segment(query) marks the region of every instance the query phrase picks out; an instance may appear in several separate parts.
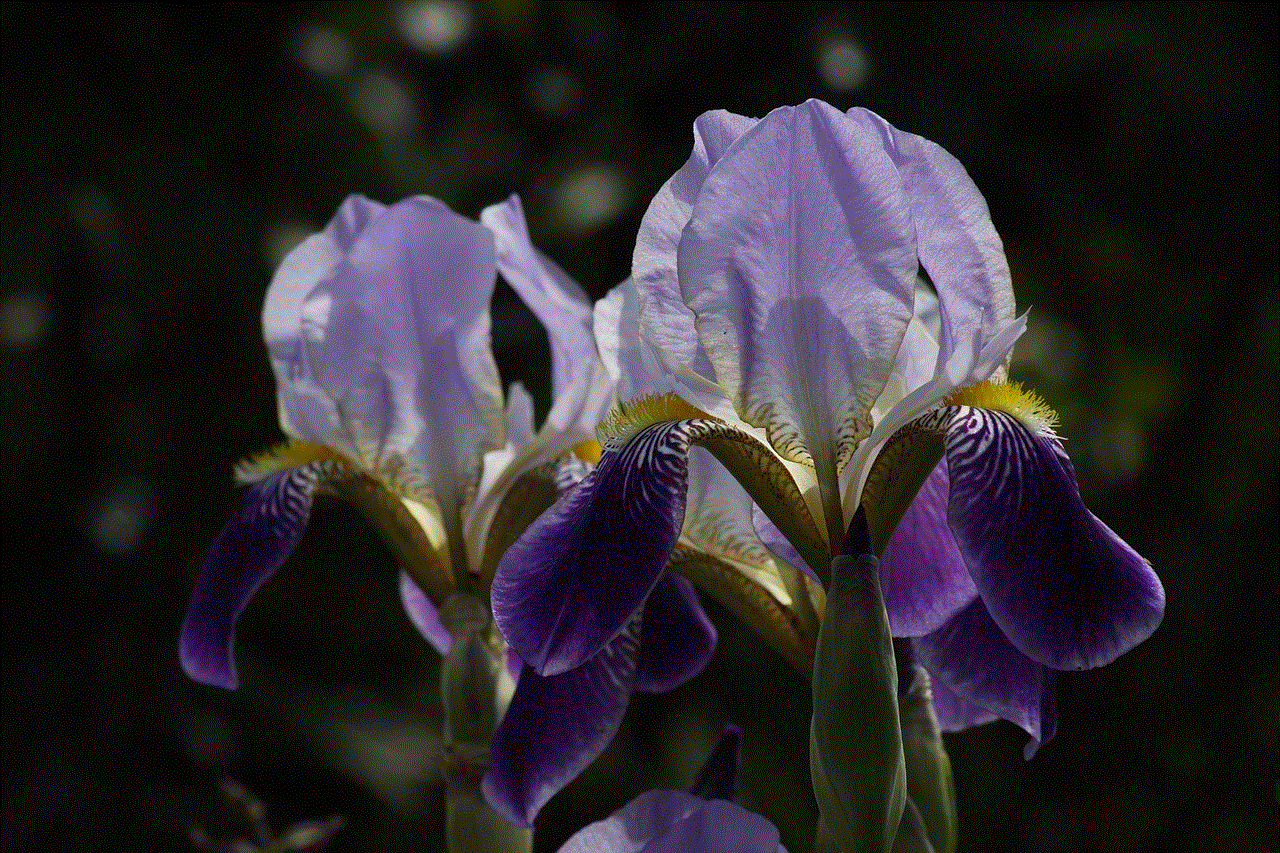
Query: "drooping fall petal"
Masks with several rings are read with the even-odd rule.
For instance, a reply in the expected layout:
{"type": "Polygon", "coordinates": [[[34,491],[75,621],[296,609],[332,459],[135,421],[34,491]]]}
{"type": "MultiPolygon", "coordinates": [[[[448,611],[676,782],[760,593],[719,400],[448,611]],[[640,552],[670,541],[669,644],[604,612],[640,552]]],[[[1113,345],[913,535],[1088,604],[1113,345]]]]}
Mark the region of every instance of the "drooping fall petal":
{"type": "Polygon", "coordinates": [[[515,693],[491,740],[489,765],[481,786],[488,802],[503,817],[517,826],[528,826],[545,803],[601,753],[614,736],[627,707],[634,683],[640,643],[640,618],[636,619],[584,664],[556,675],[542,676],[526,664],[520,675],[515,693]]]}
{"type": "Polygon", "coordinates": [[[193,680],[234,690],[238,683],[234,658],[235,624],[252,596],[267,579],[276,572],[294,550],[307,524],[314,496],[327,479],[347,473],[346,465],[321,459],[273,473],[251,486],[213,545],[197,578],[180,633],[180,658],[185,671],[193,680]]]}
{"type": "MultiPolygon", "coordinates": [[[[915,641],[915,650],[936,684],[940,683],[972,709],[982,709],[1018,725],[1031,735],[1026,751],[1027,758],[1056,733],[1056,705],[1054,689],[1055,671],[1028,658],[1012,644],[992,619],[982,600],[978,599],[967,606],[938,630],[915,641]]],[[[962,708],[939,707],[939,720],[946,724],[943,712],[954,713],[962,708]]]]}
{"type": "Polygon", "coordinates": [[[1148,563],[1083,505],[1073,473],[1057,438],[1039,434],[1012,414],[966,406],[944,408],[938,417],[945,421],[945,447],[950,480],[948,519],[961,554],[995,624],[1023,654],[1052,669],[1081,669],[1105,665],[1149,636],[1163,618],[1164,590],[1148,563]]]}

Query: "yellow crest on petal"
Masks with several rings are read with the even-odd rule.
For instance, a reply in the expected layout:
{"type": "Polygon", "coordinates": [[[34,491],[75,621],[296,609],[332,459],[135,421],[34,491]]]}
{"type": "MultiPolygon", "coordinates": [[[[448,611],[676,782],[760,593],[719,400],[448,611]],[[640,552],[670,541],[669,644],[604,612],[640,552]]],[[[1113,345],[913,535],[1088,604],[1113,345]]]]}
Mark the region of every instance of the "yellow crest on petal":
{"type": "Polygon", "coordinates": [[[1036,435],[1056,437],[1057,414],[1036,392],[1023,389],[1020,383],[984,381],[955,391],[944,400],[945,406],[965,406],[1003,412],[1014,416],[1036,435]]]}
{"type": "Polygon", "coordinates": [[[652,395],[616,404],[596,430],[601,444],[607,444],[610,440],[624,442],[643,428],[659,422],[697,419],[720,420],[695,407],[673,393],[662,395],[652,395]]]}
{"type": "Polygon", "coordinates": [[[242,485],[257,482],[274,473],[313,461],[324,460],[339,462],[354,468],[359,468],[352,461],[322,445],[298,440],[289,440],[276,445],[240,461],[235,465],[234,474],[236,483],[242,485]]]}

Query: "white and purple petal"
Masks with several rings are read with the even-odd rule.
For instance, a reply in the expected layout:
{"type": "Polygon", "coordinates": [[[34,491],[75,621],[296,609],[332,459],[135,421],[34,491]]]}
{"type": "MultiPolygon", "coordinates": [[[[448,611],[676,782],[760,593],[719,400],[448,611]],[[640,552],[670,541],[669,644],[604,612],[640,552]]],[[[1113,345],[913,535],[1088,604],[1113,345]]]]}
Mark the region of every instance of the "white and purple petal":
{"type": "MultiPolygon", "coordinates": [[[[982,720],[981,709],[1014,723],[1031,735],[1024,754],[1029,757],[1056,733],[1056,707],[1053,670],[1027,657],[1012,644],[992,619],[981,599],[977,599],[954,616],[938,630],[914,641],[916,654],[937,685],[942,684],[964,704],[943,708],[947,715],[971,715],[975,722],[982,720]]],[[[947,723],[954,726],[956,720],[948,718],[947,723]]]]}
{"type": "Polygon", "coordinates": [[[797,107],[775,110],[738,138],[714,166],[702,186],[679,244],[678,267],[684,302],[694,311],[699,338],[721,384],[745,421],[768,430],[771,443],[786,458],[830,468],[832,477],[870,428],[870,409],[884,386],[912,312],[917,263],[911,215],[896,169],[879,139],[825,103],[810,101],[797,107]]]}
{"type": "MultiPolygon", "coordinates": [[[[638,337],[666,357],[658,362],[684,365],[706,380],[714,379],[714,372],[697,338],[692,311],[685,305],[677,272],[677,252],[681,236],[690,219],[695,202],[710,171],[734,142],[755,124],[757,120],[722,111],[711,111],[700,116],[693,125],[694,146],[690,158],[662,187],[651,202],[642,220],[633,257],[632,274],[637,297],[638,337]]],[[[664,387],[656,390],[661,393],[674,389],[664,387]]],[[[698,406],[700,400],[688,400],[698,406]]]]}
{"type": "Polygon", "coordinates": [[[491,740],[488,767],[481,786],[487,800],[496,811],[515,826],[529,826],[542,806],[602,752],[616,733],[629,702],[639,657],[640,619],[636,618],[597,654],[577,668],[555,675],[541,676],[526,664],[521,672],[514,695],[491,740]]]}
{"type": "Polygon", "coordinates": [[[937,416],[945,421],[945,449],[951,483],[948,504],[948,521],[971,576],[994,621],[1017,648],[1036,661],[1054,669],[1081,669],[1105,665],[1149,636],[1163,618],[1164,590],[1148,563],[1085,507],[1057,438],[1036,433],[1012,414],[963,406],[943,410],[937,416]]]}
{"type": "Polygon", "coordinates": [[[180,657],[184,669],[193,680],[234,690],[238,682],[234,658],[235,624],[255,591],[276,572],[294,550],[307,524],[314,496],[327,480],[350,472],[345,465],[323,459],[272,473],[250,487],[210,550],[196,581],[180,633],[180,657]]]}
{"type": "Polygon", "coordinates": [[[961,556],[947,521],[949,486],[945,461],[941,461],[927,478],[895,529],[880,559],[880,579],[892,633],[896,637],[916,637],[934,631],[977,596],[977,591],[961,556]]]}
{"type": "Polygon", "coordinates": [[[779,840],[778,831],[768,820],[726,800],[705,800],[687,792],[675,790],[652,790],[641,794],[609,818],[589,825],[570,838],[558,853],[786,853],[779,840]]]}
{"type": "Polygon", "coordinates": [[[501,557],[490,592],[495,621],[510,645],[541,675],[554,675],[581,665],[627,626],[657,582],[679,534],[684,519],[688,452],[694,421],[670,421],[645,428],[620,447],[605,451],[598,466],[578,486],[541,515],[501,557]]]}

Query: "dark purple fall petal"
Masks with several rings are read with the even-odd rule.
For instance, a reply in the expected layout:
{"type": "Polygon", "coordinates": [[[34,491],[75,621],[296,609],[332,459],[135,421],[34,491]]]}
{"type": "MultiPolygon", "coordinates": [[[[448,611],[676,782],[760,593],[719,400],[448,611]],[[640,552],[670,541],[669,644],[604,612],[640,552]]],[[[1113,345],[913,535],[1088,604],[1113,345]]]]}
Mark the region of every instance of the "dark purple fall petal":
{"type": "Polygon", "coordinates": [[[558,853],[787,853],[780,843],[777,830],[769,821],[727,800],[704,800],[686,792],[673,790],[652,790],[641,794],[609,818],[587,826],[569,839],[558,853]]]}
{"type": "Polygon", "coordinates": [[[1053,671],[1025,656],[1012,645],[992,619],[981,599],[976,599],[937,630],[914,641],[914,647],[919,659],[934,680],[968,705],[946,710],[964,715],[974,714],[976,709],[984,709],[1023,728],[1032,736],[1025,753],[1028,757],[1056,732],[1056,709],[1053,671]]]}
{"type": "Polygon", "coordinates": [[[1081,669],[1105,665],[1149,636],[1162,619],[1164,600],[1162,585],[1145,560],[1086,509],[1056,439],[1036,435],[1011,414],[959,406],[950,412],[944,439],[951,483],[947,517],[971,576],[994,621],[1014,645],[1029,657],[1056,670],[1081,669]]]}
{"type": "Polygon", "coordinates": [[[489,763],[482,785],[486,800],[502,817],[517,826],[529,826],[542,806],[602,752],[616,733],[629,701],[639,653],[639,618],[635,620],[598,653],[576,669],[553,676],[542,676],[525,664],[512,699],[491,741],[489,763]]]}
{"type": "Polygon", "coordinates": [[[946,463],[941,461],[927,479],[897,526],[880,559],[880,579],[892,633],[896,637],[914,637],[932,632],[977,596],[977,591],[961,556],[947,521],[948,481],[946,463]]]}
{"type": "Polygon", "coordinates": [[[723,731],[696,775],[689,790],[693,795],[707,799],[721,799],[736,802],[740,781],[739,775],[741,732],[740,727],[731,723],[723,731]]]}
{"type": "Polygon", "coordinates": [[[642,614],[639,657],[636,670],[634,689],[652,693],[659,693],[674,689],[695,677],[708,663],[715,649],[717,634],[699,601],[692,583],[682,576],[667,573],[660,578],[645,602],[642,614]]]}
{"type": "Polygon", "coordinates": [[[533,669],[543,675],[557,675],[585,662],[627,625],[656,585],[679,533],[684,518],[689,439],[687,421],[662,422],[643,429],[618,449],[607,448],[598,466],[577,487],[540,516],[506,552],[498,564],[490,594],[496,624],[511,645],[533,669]]]}
{"type": "Polygon", "coordinates": [[[232,518],[228,521],[211,548],[194,587],[180,635],[180,657],[184,669],[193,680],[234,690],[238,683],[234,659],[234,633],[236,621],[257,589],[281,566],[295,548],[307,524],[313,499],[320,483],[342,470],[341,464],[328,461],[315,461],[270,475],[249,488],[232,518]]]}

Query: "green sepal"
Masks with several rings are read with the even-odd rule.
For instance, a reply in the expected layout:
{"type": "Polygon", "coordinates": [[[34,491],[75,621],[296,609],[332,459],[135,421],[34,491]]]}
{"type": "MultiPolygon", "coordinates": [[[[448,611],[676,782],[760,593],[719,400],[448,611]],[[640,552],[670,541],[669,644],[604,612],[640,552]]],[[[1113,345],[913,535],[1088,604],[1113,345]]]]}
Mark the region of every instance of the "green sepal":
{"type": "Polygon", "coordinates": [[[787,467],[769,447],[745,431],[713,421],[706,421],[706,434],[695,435],[694,442],[706,448],[737,480],[760,508],[824,582],[833,547],[815,522],[813,513],[787,467]]]}
{"type": "Polygon", "coordinates": [[[789,604],[785,604],[736,566],[712,555],[677,543],[668,562],[668,568],[685,576],[727,608],[732,614],[790,663],[806,678],[811,677],[819,625],[813,598],[822,599],[822,590],[809,588],[810,581],[795,572],[795,589],[788,589],[794,600],[789,604]]]}
{"type": "MultiPolygon", "coordinates": [[[[432,542],[422,521],[414,516],[407,499],[388,490],[378,479],[352,469],[351,475],[331,481],[327,487],[339,497],[355,506],[378,533],[393,555],[435,606],[439,607],[457,589],[447,557],[432,542]]],[[[438,513],[433,506],[417,503],[417,510],[424,514],[438,513]]]]}
{"type": "Polygon", "coordinates": [[[911,686],[902,701],[901,720],[909,796],[918,808],[931,845],[935,853],[955,853],[958,828],[954,783],[950,761],[941,737],[940,728],[933,705],[929,677],[923,668],[917,665],[911,686]]]}
{"type": "MultiPolygon", "coordinates": [[[[896,667],[887,616],[879,585],[877,560],[868,553],[838,555],[832,562],[826,605],[819,632],[813,678],[813,715],[811,725],[811,778],[824,825],[838,848],[846,853],[886,853],[893,848],[906,799],[906,773],[898,708],[896,667]]],[[[866,527],[861,510],[852,523],[866,527]]]]}

